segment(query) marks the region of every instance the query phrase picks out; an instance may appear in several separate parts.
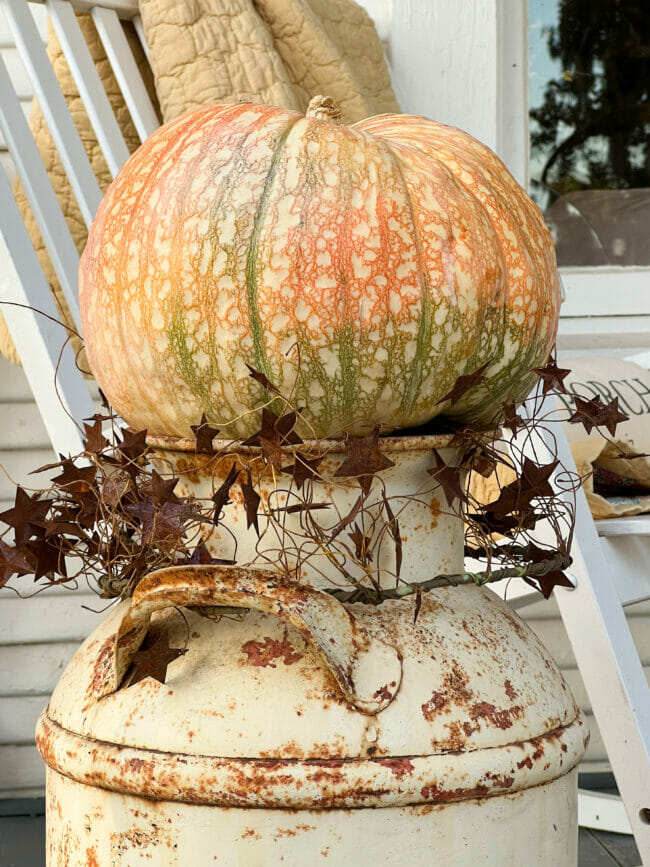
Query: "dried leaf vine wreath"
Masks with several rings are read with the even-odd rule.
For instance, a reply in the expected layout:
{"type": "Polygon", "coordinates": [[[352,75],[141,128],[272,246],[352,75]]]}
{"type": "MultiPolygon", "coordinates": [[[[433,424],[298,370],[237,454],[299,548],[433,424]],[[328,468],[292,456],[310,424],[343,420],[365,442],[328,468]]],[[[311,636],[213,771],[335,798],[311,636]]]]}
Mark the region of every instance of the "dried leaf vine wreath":
{"type": "MultiPolygon", "coordinates": [[[[381,449],[380,428],[363,437],[344,437],[345,456],[333,477],[358,484],[358,497],[345,515],[323,499],[319,481],[323,450],[297,433],[303,416],[262,373],[250,368],[250,375],[268,392],[269,402],[261,412],[261,428],[243,444],[252,454],[246,467],[232,459],[232,445],[214,441],[220,431],[202,418],[193,428],[192,450],[210,460],[214,471],[211,497],[204,499],[181,493],[180,479],[154,461],[148,432],[121,428],[110,409],[85,421],[85,452],[36,469],[35,474],[57,471],[49,486],[28,491],[17,485],[14,506],[0,514],[0,587],[8,583],[20,596],[30,596],[53,584],[75,588],[85,581],[103,598],[128,597],[146,573],[163,566],[189,564],[236,564],[237,542],[217,551],[210,538],[217,526],[228,533],[228,509],[235,492],[243,501],[247,525],[260,536],[277,532],[276,563],[291,575],[308,559],[315,569],[322,555],[339,570],[341,582],[327,591],[342,600],[373,603],[419,593],[434,586],[486,582],[520,577],[548,597],[556,585],[572,586],[567,576],[573,527],[573,495],[582,481],[559,464],[551,425],[566,421],[586,428],[605,427],[612,436],[618,422],[625,420],[616,399],[605,405],[600,398],[573,398],[575,411],[565,419],[546,409],[545,396],[553,390],[567,393],[563,381],[568,373],[551,357],[544,368],[537,369],[538,387],[521,412],[513,404],[502,405],[500,415],[509,434],[446,427],[437,420],[420,429],[396,432],[400,434],[449,434],[461,460],[448,464],[439,450],[433,449],[429,490],[439,487],[449,512],[465,520],[465,553],[484,567],[452,575],[439,575],[414,587],[400,576],[404,542],[400,530],[400,510],[387,494],[381,473],[394,464],[381,449]],[[515,474],[514,481],[499,486],[498,495],[486,504],[471,495],[467,477],[474,473],[489,477],[502,466],[515,474]],[[379,551],[386,544],[394,547],[394,581],[378,581],[379,551]],[[259,474],[271,471],[279,496],[262,494],[259,474]],[[286,532],[285,515],[299,515],[299,531],[286,532]],[[534,531],[542,523],[546,526],[542,544],[534,531]]],[[[455,401],[484,378],[481,369],[470,376],[461,376],[443,400],[455,401]]]]}

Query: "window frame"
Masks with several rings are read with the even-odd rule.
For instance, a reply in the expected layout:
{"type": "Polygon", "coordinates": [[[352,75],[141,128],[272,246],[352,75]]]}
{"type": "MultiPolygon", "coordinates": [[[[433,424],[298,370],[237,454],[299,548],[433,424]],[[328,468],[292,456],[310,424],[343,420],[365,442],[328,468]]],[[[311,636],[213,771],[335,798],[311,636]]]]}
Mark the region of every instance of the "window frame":
{"type": "MultiPolygon", "coordinates": [[[[421,114],[466,130],[495,150],[520,184],[529,189],[528,61],[528,0],[438,0],[391,0],[388,45],[395,91],[404,111],[421,114]]],[[[562,309],[558,345],[561,350],[603,349],[611,351],[650,348],[650,267],[618,266],[560,268],[566,296],[562,309]]]]}

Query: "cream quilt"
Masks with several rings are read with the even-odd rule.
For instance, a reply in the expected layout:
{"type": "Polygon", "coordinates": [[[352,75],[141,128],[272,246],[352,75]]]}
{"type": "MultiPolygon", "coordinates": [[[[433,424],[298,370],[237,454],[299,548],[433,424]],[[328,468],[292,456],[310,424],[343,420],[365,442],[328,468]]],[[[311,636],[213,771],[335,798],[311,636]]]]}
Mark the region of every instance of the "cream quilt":
{"type": "MultiPolygon", "coordinates": [[[[140,0],[140,11],[150,55],[150,68],[131,25],[126,26],[127,37],[162,121],[168,121],[191,108],[214,102],[256,101],[304,111],[313,95],[327,93],[341,106],[345,123],[351,123],[374,114],[399,111],[381,46],[371,18],[352,0],[140,0]]],[[[87,231],[40,109],[35,103],[29,121],[79,252],[86,244],[87,231]]],[[[112,179],[62,52],[50,26],[47,49],[90,160],[103,191],[112,179]]],[[[77,16],[131,153],[140,143],[90,16],[77,16]]],[[[59,285],[21,187],[16,183],[16,196],[64,320],[70,325],[59,285]]],[[[0,320],[0,352],[17,363],[18,357],[5,324],[0,320]]],[[[74,346],[80,351],[80,340],[73,338],[74,346]]],[[[85,365],[81,351],[79,364],[85,365]]]]}

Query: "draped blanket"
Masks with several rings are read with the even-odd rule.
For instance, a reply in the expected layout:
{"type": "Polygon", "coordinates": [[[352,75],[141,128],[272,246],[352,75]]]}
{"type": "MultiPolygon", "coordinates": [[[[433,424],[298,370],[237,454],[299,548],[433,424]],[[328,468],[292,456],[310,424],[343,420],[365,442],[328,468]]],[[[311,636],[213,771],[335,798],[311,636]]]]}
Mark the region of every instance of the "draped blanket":
{"type": "MultiPolygon", "coordinates": [[[[208,103],[247,100],[305,111],[311,97],[321,93],[331,96],[341,107],[345,123],[351,123],[375,114],[399,111],[381,46],[371,18],[352,0],[140,0],[140,11],[150,56],[148,64],[131,24],[124,30],[161,121],[169,121],[188,110],[208,103]]],[[[47,51],[102,190],[111,182],[111,176],[52,26],[48,30],[47,51]]],[[[29,122],[78,250],[83,251],[88,233],[38,104],[34,103],[29,122]]],[[[136,131],[89,14],[77,16],[130,152],[139,145],[136,131]]],[[[19,181],[14,192],[65,323],[70,323],[60,287],[19,181]]],[[[17,364],[19,360],[4,321],[0,319],[0,351],[17,364]]],[[[78,350],[81,342],[75,338],[73,342],[78,350]]]]}

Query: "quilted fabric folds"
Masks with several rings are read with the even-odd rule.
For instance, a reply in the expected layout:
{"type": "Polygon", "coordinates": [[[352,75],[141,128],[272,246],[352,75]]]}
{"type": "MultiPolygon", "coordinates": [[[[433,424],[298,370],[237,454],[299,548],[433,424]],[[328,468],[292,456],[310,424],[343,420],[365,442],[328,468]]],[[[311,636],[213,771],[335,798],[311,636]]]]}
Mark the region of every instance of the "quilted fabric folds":
{"type": "MultiPolygon", "coordinates": [[[[350,123],[375,114],[399,111],[377,33],[367,13],[352,0],[140,0],[140,10],[150,55],[150,69],[132,28],[127,27],[127,36],[163,122],[170,120],[192,108],[215,102],[255,101],[304,111],[313,95],[325,93],[340,104],[345,122],[350,123]]],[[[39,107],[35,104],[29,121],[79,252],[86,244],[87,231],[39,107]]],[[[47,49],[101,188],[105,190],[111,178],[63,54],[50,26],[47,49]]],[[[77,16],[131,153],[140,143],[90,16],[77,16]]],[[[23,191],[17,181],[15,193],[65,322],[69,322],[60,289],[23,191]]],[[[0,319],[0,352],[17,363],[18,357],[5,324],[0,319]]]]}

